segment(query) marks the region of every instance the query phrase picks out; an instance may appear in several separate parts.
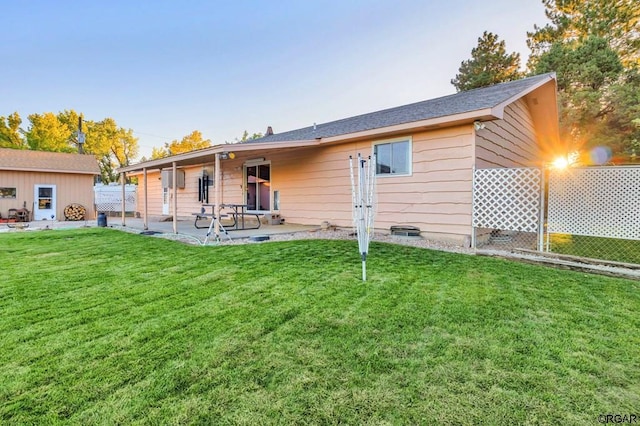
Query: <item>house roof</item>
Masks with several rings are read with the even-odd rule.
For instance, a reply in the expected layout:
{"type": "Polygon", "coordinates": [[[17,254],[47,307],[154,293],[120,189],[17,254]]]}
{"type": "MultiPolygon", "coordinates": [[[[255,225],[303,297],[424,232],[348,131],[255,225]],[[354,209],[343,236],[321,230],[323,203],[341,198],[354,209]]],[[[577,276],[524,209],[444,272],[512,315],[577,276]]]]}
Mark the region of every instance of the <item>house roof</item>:
{"type": "Polygon", "coordinates": [[[419,128],[425,129],[469,123],[478,120],[493,120],[503,118],[505,107],[544,86],[543,92],[551,95],[546,97],[548,103],[540,104],[535,100],[532,112],[535,120],[546,123],[550,134],[557,134],[557,111],[555,101],[555,74],[549,73],[482,88],[462,92],[438,98],[374,112],[285,132],[268,135],[261,138],[237,144],[222,144],[202,149],[144,162],[120,168],[117,172],[131,172],[170,167],[174,164],[179,165],[199,164],[205,161],[212,161],[213,156],[226,151],[247,152],[308,147],[403,133],[419,128]]]}
{"type": "Polygon", "coordinates": [[[513,97],[520,97],[547,81],[554,78],[553,74],[543,74],[515,81],[497,84],[492,86],[465,91],[442,97],[374,112],[285,132],[269,135],[246,143],[258,143],[282,141],[298,141],[332,137],[403,124],[442,117],[454,116],[475,111],[495,108],[512,100],[513,97]]]}
{"type": "Polygon", "coordinates": [[[0,170],[51,172],[78,174],[89,174],[96,175],[101,173],[96,158],[92,155],[26,150],[4,148],[0,148],[0,170]]]}

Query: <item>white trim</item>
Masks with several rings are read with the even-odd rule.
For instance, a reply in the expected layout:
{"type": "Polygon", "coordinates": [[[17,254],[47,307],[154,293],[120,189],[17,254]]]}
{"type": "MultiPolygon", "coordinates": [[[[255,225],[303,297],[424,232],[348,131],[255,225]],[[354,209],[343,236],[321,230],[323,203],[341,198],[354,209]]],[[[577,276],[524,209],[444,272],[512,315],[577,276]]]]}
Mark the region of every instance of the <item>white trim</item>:
{"type": "MultiPolygon", "coordinates": [[[[251,159],[243,163],[243,201],[242,199],[243,204],[248,204],[247,201],[248,188],[247,185],[247,167],[256,167],[262,165],[269,165],[269,180],[270,184],[269,189],[269,210],[257,210],[259,209],[251,210],[247,209],[246,213],[251,213],[264,214],[271,213],[273,206],[273,191],[271,187],[271,181],[272,173],[271,160],[261,159],[251,159]]],[[[257,199],[256,204],[257,206],[257,199]]]]}
{"type": "MultiPolygon", "coordinates": [[[[398,137],[390,139],[380,140],[372,142],[371,152],[373,155],[376,145],[392,144],[402,142],[409,142],[409,150],[408,169],[408,173],[377,173],[376,169],[376,177],[386,178],[387,177],[403,177],[412,176],[413,164],[413,146],[412,135],[407,135],[409,136],[398,137]]],[[[377,163],[376,168],[377,170],[377,163]]]]}
{"type": "MultiPolygon", "coordinates": [[[[42,220],[53,220],[57,219],[57,185],[53,184],[34,184],[33,221],[42,220]],[[39,202],[41,198],[39,195],[39,188],[51,188],[51,203],[49,209],[39,208],[39,202]]],[[[41,197],[45,199],[49,197],[41,197]]]]}

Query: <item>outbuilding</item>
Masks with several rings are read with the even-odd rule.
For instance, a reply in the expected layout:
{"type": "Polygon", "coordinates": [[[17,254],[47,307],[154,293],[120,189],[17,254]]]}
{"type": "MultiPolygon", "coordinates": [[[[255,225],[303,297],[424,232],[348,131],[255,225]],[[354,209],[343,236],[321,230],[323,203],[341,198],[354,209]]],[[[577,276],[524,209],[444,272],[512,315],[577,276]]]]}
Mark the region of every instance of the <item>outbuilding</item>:
{"type": "Polygon", "coordinates": [[[20,220],[65,220],[65,208],[74,205],[76,211],[84,211],[84,219],[91,219],[95,217],[93,188],[96,176],[101,173],[96,159],[93,155],[0,148],[0,214],[4,218],[15,215],[20,220]]]}

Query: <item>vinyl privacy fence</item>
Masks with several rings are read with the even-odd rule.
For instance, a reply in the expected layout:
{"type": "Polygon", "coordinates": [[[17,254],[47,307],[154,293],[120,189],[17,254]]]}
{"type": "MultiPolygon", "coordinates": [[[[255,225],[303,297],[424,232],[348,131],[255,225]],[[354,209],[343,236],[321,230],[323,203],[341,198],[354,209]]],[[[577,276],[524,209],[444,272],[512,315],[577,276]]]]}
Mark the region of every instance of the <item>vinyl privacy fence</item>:
{"type": "Polygon", "coordinates": [[[563,170],[546,170],[534,168],[494,169],[478,169],[474,171],[473,225],[474,233],[472,240],[474,247],[497,250],[515,250],[522,249],[554,252],[592,258],[640,264],[640,166],[623,167],[601,167],[571,168],[563,170]]]}

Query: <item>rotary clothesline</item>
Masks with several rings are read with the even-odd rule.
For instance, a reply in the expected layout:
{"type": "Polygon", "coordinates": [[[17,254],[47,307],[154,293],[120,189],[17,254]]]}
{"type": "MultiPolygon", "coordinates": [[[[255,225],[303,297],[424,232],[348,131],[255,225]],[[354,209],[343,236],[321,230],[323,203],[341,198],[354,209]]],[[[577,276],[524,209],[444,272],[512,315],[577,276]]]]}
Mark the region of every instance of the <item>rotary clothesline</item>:
{"type": "Polygon", "coordinates": [[[353,156],[349,157],[350,174],[352,191],[353,221],[354,227],[358,240],[359,251],[361,255],[362,263],[362,279],[366,282],[366,259],[368,252],[369,244],[374,228],[375,204],[375,190],[376,164],[375,155],[370,156],[367,161],[359,154],[358,154],[354,172],[353,156]]]}

